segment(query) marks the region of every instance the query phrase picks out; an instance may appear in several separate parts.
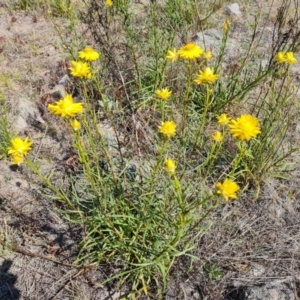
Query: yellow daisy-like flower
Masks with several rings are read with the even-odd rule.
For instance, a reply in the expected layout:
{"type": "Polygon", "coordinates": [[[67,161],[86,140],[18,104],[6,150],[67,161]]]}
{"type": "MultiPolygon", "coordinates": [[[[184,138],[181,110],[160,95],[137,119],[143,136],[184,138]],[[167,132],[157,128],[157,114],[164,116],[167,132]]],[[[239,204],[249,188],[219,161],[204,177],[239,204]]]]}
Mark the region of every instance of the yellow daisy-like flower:
{"type": "Polygon", "coordinates": [[[286,63],[289,64],[296,64],[298,62],[296,58],[294,57],[294,53],[292,52],[287,52],[285,56],[286,56],[286,63]]]}
{"type": "Polygon", "coordinates": [[[259,122],[257,118],[252,116],[253,115],[245,114],[234,120],[233,119],[229,125],[232,136],[240,140],[250,140],[251,138],[255,138],[261,131],[259,126],[259,122]]]}
{"type": "Polygon", "coordinates": [[[18,166],[22,163],[24,162],[24,156],[20,155],[15,155],[13,156],[12,157],[12,165],[18,165],[18,166]]]}
{"type": "Polygon", "coordinates": [[[217,142],[221,142],[224,138],[223,134],[219,131],[216,132],[212,135],[213,139],[217,142]]]}
{"type": "Polygon", "coordinates": [[[113,1],[111,0],[106,0],[106,3],[105,1],[106,6],[110,7],[111,6],[113,5],[113,1]]]}
{"type": "Polygon", "coordinates": [[[178,60],[178,53],[175,47],[172,52],[172,50],[168,50],[167,56],[166,57],[169,61],[174,62],[178,60]]]}
{"type": "Polygon", "coordinates": [[[166,136],[168,139],[175,135],[176,133],[176,124],[172,121],[164,121],[166,122],[162,122],[161,126],[159,126],[159,132],[166,136]]]}
{"type": "Polygon", "coordinates": [[[69,68],[69,69],[71,73],[74,77],[80,77],[80,78],[84,77],[91,78],[92,76],[91,71],[89,65],[85,62],[81,62],[71,61],[72,67],[69,68]]]}
{"type": "Polygon", "coordinates": [[[70,123],[72,127],[74,130],[74,131],[78,131],[81,127],[81,123],[77,120],[75,118],[72,122],[71,120],[71,123],[70,123]]]}
{"type": "Polygon", "coordinates": [[[49,103],[48,108],[52,114],[61,116],[62,118],[67,117],[71,117],[82,112],[83,110],[83,103],[74,103],[72,96],[73,95],[68,94],[61,100],[57,101],[54,105],[50,104],[49,103]]]}
{"type": "Polygon", "coordinates": [[[193,81],[197,84],[203,84],[201,83],[208,84],[215,82],[218,78],[219,76],[218,74],[214,74],[214,69],[212,68],[206,67],[204,71],[199,71],[198,77],[193,81]]]}
{"type": "Polygon", "coordinates": [[[189,60],[193,60],[199,58],[203,52],[204,52],[202,48],[194,43],[190,42],[192,43],[189,43],[179,49],[178,53],[181,58],[189,60]]]}
{"type": "Polygon", "coordinates": [[[216,185],[217,191],[218,195],[219,193],[227,202],[229,199],[230,198],[237,199],[237,197],[236,192],[241,189],[240,188],[238,184],[232,180],[227,178],[226,178],[223,183],[218,182],[216,185]]]}
{"type": "Polygon", "coordinates": [[[165,164],[165,168],[167,172],[173,175],[174,174],[175,174],[176,167],[175,163],[172,159],[168,158],[167,160],[166,158],[165,164]]]}
{"type": "Polygon", "coordinates": [[[24,141],[19,137],[17,137],[11,140],[11,146],[7,148],[8,154],[12,156],[14,161],[17,162],[21,162],[21,160],[32,148],[32,146],[33,142],[29,141],[29,139],[27,136],[24,141]]]}
{"type": "Polygon", "coordinates": [[[84,50],[78,52],[79,57],[87,61],[94,61],[98,59],[99,59],[100,55],[99,53],[92,48],[90,47],[85,47],[84,50]]]}
{"type": "Polygon", "coordinates": [[[278,52],[275,57],[276,62],[279,64],[287,64],[291,65],[292,64],[296,64],[298,62],[296,58],[294,57],[294,53],[292,52],[278,52]]]}
{"type": "Polygon", "coordinates": [[[163,89],[157,90],[155,92],[157,98],[163,100],[167,100],[169,97],[170,99],[170,97],[172,93],[172,91],[171,91],[167,88],[163,89]]]}
{"type": "Polygon", "coordinates": [[[218,124],[222,126],[228,125],[231,119],[230,117],[226,117],[228,116],[224,113],[219,116],[217,116],[218,124]]]}
{"type": "Polygon", "coordinates": [[[203,58],[208,61],[212,58],[212,52],[210,51],[205,52],[203,54],[203,58]]]}
{"type": "Polygon", "coordinates": [[[278,52],[275,57],[275,61],[276,60],[278,64],[282,64],[286,63],[286,61],[285,52],[278,52]]]}

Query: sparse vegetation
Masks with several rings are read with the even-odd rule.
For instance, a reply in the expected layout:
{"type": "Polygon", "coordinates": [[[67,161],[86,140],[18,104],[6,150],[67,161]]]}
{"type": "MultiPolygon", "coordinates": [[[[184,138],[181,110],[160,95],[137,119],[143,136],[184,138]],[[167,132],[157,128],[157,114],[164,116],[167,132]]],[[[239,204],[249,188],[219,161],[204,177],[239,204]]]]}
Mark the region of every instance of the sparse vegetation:
{"type": "Polygon", "coordinates": [[[0,94],[0,112],[1,116],[0,123],[0,157],[3,158],[7,157],[7,146],[8,146],[11,139],[12,134],[10,128],[11,127],[9,121],[8,110],[3,94],[0,94]]]}
{"type": "MultiPolygon", "coordinates": [[[[204,259],[199,241],[210,235],[210,230],[219,218],[224,218],[223,230],[233,231],[233,222],[226,223],[227,216],[223,212],[245,197],[259,198],[262,187],[271,178],[282,178],[286,176],[288,162],[299,150],[298,140],[292,132],[299,121],[299,107],[296,97],[297,88],[292,67],[298,64],[297,55],[300,32],[297,10],[291,15],[291,8],[297,2],[287,1],[279,8],[268,51],[262,53],[259,48],[267,20],[254,19],[252,34],[236,56],[231,36],[233,23],[225,17],[215,26],[220,38],[213,48],[207,48],[201,36],[206,28],[211,28],[210,18],[225,4],[220,1],[178,1],[168,0],[141,4],[130,1],[117,0],[112,2],[94,0],[84,1],[83,8],[75,13],[70,1],[55,0],[41,3],[21,0],[13,7],[28,10],[42,7],[54,26],[69,59],[64,68],[72,78],[66,93],[60,100],[45,102],[44,108],[49,123],[56,124],[44,133],[54,139],[64,135],[65,151],[72,153],[72,168],[61,171],[57,167],[53,156],[54,168],[44,170],[45,153],[40,150],[39,141],[12,135],[7,116],[0,123],[0,155],[5,159],[9,153],[16,168],[23,172],[34,171],[35,177],[30,179],[41,186],[40,194],[46,195],[72,226],[82,226],[82,238],[79,243],[80,249],[72,264],[83,270],[103,264],[109,265],[110,270],[97,287],[113,282],[115,290],[125,286],[125,300],[146,296],[161,300],[170,279],[180,260],[187,258],[191,266],[204,259]],[[86,24],[85,32],[92,33],[88,40],[81,38],[70,45],[55,18],[80,16],[80,21],[86,24]],[[35,156],[29,154],[32,146],[35,156]]],[[[224,272],[221,260],[203,264],[209,280],[220,281],[224,272]]],[[[8,106],[3,96],[0,105],[5,117],[8,113],[8,106]]],[[[72,19],[70,26],[76,31],[76,22],[72,19]]]]}

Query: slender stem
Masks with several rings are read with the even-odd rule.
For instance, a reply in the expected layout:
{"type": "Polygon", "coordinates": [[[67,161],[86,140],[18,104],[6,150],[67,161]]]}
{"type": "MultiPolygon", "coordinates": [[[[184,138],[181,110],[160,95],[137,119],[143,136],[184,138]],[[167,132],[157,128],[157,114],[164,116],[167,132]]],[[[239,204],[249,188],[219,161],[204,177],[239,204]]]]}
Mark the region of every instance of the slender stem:
{"type": "MultiPolygon", "coordinates": [[[[164,153],[167,146],[168,141],[169,140],[165,139],[161,148],[159,151],[159,155],[152,173],[152,176],[150,184],[149,193],[149,197],[145,203],[141,213],[142,216],[144,216],[149,206],[152,196],[154,192],[153,190],[157,173],[159,168],[161,164],[163,153],[164,153]]],[[[135,237],[133,238],[133,242],[139,234],[140,228],[144,225],[144,221],[142,219],[137,229],[135,232],[135,237]]]]}
{"type": "Polygon", "coordinates": [[[199,138],[200,136],[203,132],[204,125],[206,124],[206,121],[208,109],[210,105],[210,89],[208,84],[206,84],[206,95],[205,99],[204,110],[202,115],[202,119],[198,132],[197,131],[195,142],[193,147],[192,152],[194,151],[198,143],[199,138]]]}
{"type": "MultiPolygon", "coordinates": [[[[114,174],[112,166],[113,164],[111,160],[110,156],[107,151],[107,150],[103,144],[103,140],[101,132],[100,132],[98,123],[94,108],[93,108],[87,91],[86,84],[83,84],[83,91],[86,102],[88,106],[88,112],[91,114],[92,118],[93,128],[96,132],[100,140],[101,145],[101,149],[111,170],[111,173],[115,187],[117,188],[118,184],[117,183],[116,175],[114,174]]],[[[100,84],[96,78],[96,76],[94,76],[98,91],[100,94],[104,104],[105,106],[105,102],[104,98],[100,84]]],[[[90,136],[89,140],[91,145],[93,146],[94,153],[96,153],[96,149],[94,144],[94,140],[92,136],[90,136]]],[[[88,125],[87,130],[90,135],[91,132],[89,126],[88,125]]]]}
{"type": "Polygon", "coordinates": [[[168,139],[164,139],[163,145],[162,146],[159,151],[159,155],[157,161],[156,159],[156,164],[153,170],[150,185],[150,190],[149,188],[150,193],[152,193],[156,177],[158,170],[161,164],[163,153],[164,153],[166,148],[168,144],[168,139]]]}
{"type": "Polygon", "coordinates": [[[247,150],[243,141],[239,141],[238,144],[239,152],[237,156],[234,159],[232,163],[233,165],[232,169],[229,174],[228,177],[230,177],[234,176],[235,172],[243,158],[246,156],[247,150]]]}
{"type": "Polygon", "coordinates": [[[189,96],[191,87],[192,77],[192,65],[190,61],[187,64],[187,83],[186,90],[184,98],[183,117],[183,125],[182,130],[181,139],[183,139],[185,133],[187,121],[188,116],[188,112],[189,96]]]}
{"type": "Polygon", "coordinates": [[[165,100],[162,100],[161,108],[162,112],[162,121],[166,120],[165,119],[165,100]]]}

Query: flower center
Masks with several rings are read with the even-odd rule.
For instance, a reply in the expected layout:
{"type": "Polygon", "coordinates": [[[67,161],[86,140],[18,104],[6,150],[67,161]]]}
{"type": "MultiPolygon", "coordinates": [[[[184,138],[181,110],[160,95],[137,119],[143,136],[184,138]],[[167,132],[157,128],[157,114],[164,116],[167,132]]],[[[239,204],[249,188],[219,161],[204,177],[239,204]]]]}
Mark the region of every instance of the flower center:
{"type": "Polygon", "coordinates": [[[188,44],[185,46],[185,50],[188,51],[194,50],[193,49],[195,46],[192,44],[188,44]]]}
{"type": "Polygon", "coordinates": [[[252,124],[249,122],[245,122],[245,121],[241,124],[241,128],[240,126],[242,132],[248,134],[246,133],[252,132],[253,128],[252,124]]]}

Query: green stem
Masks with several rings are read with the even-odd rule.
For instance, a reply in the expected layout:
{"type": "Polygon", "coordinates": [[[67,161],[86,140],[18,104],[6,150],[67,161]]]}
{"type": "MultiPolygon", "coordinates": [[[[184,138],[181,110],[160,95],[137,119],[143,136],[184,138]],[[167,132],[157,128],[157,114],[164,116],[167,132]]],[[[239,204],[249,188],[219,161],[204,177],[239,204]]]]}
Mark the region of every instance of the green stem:
{"type": "MultiPolygon", "coordinates": [[[[98,136],[100,141],[101,149],[103,153],[110,168],[114,184],[117,189],[118,186],[116,176],[113,170],[112,166],[113,164],[105,146],[103,145],[103,141],[102,134],[99,129],[99,126],[97,122],[97,119],[95,111],[93,108],[87,91],[86,84],[83,84],[83,89],[84,97],[85,97],[88,108],[88,112],[90,113],[92,121],[93,128],[96,132],[98,136]]],[[[90,134],[91,132],[89,124],[89,120],[86,120],[88,125],[87,127],[87,131],[89,136],[89,140],[90,144],[93,148],[93,153],[97,153],[96,147],[95,145],[93,136],[90,134]]],[[[105,103],[103,94],[99,82],[95,79],[96,85],[97,83],[97,88],[100,94],[103,101],[103,103],[105,103]]]]}
{"type": "MultiPolygon", "coordinates": [[[[153,170],[152,176],[150,184],[149,193],[149,197],[145,203],[143,208],[141,212],[141,215],[144,216],[147,210],[151,200],[152,196],[154,193],[153,189],[154,187],[156,176],[159,168],[161,164],[163,153],[164,153],[167,146],[168,141],[169,140],[165,139],[163,144],[159,152],[159,156],[156,162],[156,164],[153,170]]],[[[144,221],[142,219],[138,227],[135,232],[134,237],[132,240],[133,242],[138,237],[140,229],[144,225],[144,221]]]]}
{"type": "Polygon", "coordinates": [[[181,139],[183,139],[185,133],[187,121],[188,116],[188,112],[189,96],[191,87],[192,79],[192,66],[191,62],[188,62],[187,65],[187,85],[185,94],[184,98],[183,117],[183,125],[182,130],[181,139]]]}
{"type": "Polygon", "coordinates": [[[152,194],[154,185],[156,178],[158,170],[161,164],[163,153],[164,153],[166,148],[168,144],[168,139],[164,139],[163,145],[162,146],[159,151],[159,155],[152,173],[152,176],[150,184],[150,190],[149,188],[150,194],[152,194]]]}
{"type": "Polygon", "coordinates": [[[166,120],[165,119],[165,100],[162,100],[161,108],[162,110],[162,121],[166,120]]]}
{"type": "Polygon", "coordinates": [[[192,152],[196,149],[198,142],[200,136],[203,132],[204,125],[206,124],[207,113],[210,105],[209,99],[210,101],[210,89],[208,84],[206,84],[206,95],[205,99],[204,110],[202,115],[202,119],[198,132],[197,131],[195,142],[193,147],[192,152]]]}
{"type": "Polygon", "coordinates": [[[228,176],[229,177],[233,177],[235,173],[237,168],[238,168],[240,163],[245,156],[246,156],[246,152],[247,150],[245,146],[245,142],[241,141],[239,141],[238,144],[239,152],[237,156],[235,158],[232,163],[233,165],[232,169],[228,176]]]}

